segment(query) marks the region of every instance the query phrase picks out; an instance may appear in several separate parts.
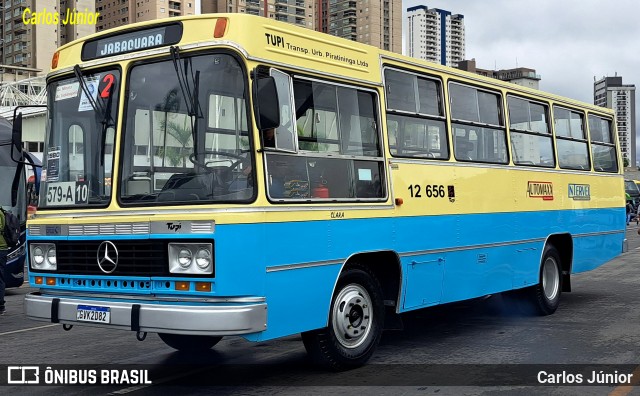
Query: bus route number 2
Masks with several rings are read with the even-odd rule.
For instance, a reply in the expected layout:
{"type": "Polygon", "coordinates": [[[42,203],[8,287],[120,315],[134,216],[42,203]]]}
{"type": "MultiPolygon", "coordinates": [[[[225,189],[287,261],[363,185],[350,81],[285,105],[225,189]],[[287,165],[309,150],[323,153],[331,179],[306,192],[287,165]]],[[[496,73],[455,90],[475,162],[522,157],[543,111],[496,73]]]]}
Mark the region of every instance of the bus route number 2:
{"type": "Polygon", "coordinates": [[[416,184],[412,185],[408,185],[408,189],[412,198],[420,198],[424,196],[428,198],[444,198],[446,195],[446,190],[444,185],[426,185],[423,190],[421,185],[416,184]]]}

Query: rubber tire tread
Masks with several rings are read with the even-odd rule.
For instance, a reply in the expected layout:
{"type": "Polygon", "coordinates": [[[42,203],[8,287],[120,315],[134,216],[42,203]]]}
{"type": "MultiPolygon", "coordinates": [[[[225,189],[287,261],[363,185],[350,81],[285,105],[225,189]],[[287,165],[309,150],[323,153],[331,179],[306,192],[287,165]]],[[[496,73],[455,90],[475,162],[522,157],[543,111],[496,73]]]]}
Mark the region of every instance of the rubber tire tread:
{"type": "Polygon", "coordinates": [[[352,264],[342,272],[338,280],[331,303],[329,314],[329,325],[321,329],[302,333],[303,342],[308,354],[315,363],[321,366],[334,371],[343,371],[359,367],[365,364],[373,354],[381,338],[384,327],[384,304],[381,286],[375,274],[366,266],[359,264],[352,264]],[[372,301],[374,314],[373,327],[368,335],[369,341],[353,350],[345,348],[338,342],[333,332],[332,319],[333,304],[337,295],[344,286],[354,283],[358,284],[366,289],[372,301]]]}

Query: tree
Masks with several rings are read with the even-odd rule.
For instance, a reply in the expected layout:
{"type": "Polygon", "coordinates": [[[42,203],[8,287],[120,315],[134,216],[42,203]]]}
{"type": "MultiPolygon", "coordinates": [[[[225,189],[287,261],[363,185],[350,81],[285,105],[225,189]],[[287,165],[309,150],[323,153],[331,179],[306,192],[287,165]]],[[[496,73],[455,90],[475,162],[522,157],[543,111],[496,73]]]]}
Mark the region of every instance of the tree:
{"type": "Polygon", "coordinates": [[[630,166],[630,162],[628,158],[625,156],[623,159],[623,163],[625,168],[629,167],[630,166]]]}

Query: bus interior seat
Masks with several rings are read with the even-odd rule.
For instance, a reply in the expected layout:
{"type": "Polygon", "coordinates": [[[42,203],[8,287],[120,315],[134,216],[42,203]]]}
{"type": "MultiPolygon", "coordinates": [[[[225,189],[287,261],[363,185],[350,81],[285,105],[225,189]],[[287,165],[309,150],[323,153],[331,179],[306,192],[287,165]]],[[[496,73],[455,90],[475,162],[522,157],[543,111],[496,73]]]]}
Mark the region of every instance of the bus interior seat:
{"type": "Polygon", "coordinates": [[[152,191],[152,181],[150,177],[146,176],[132,175],[126,182],[126,190],[128,195],[139,195],[150,194],[152,191]]]}
{"type": "Polygon", "coordinates": [[[207,186],[210,185],[210,179],[208,184],[206,178],[211,178],[210,174],[184,173],[178,173],[172,175],[167,181],[158,196],[158,201],[167,201],[171,200],[182,201],[190,201],[202,199],[206,199],[207,195],[210,190],[207,186]]]}

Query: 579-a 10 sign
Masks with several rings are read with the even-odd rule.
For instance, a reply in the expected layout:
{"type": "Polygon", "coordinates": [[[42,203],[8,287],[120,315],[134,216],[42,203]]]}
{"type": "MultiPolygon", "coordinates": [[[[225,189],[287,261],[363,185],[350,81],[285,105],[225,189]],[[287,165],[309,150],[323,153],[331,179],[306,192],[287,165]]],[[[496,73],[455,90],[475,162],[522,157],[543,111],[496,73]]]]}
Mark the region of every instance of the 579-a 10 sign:
{"type": "Polygon", "coordinates": [[[48,206],[58,206],[80,204],[88,203],[88,197],[89,193],[88,188],[88,182],[82,181],[77,181],[73,182],[58,182],[48,183],[46,193],[46,201],[48,206]]]}

